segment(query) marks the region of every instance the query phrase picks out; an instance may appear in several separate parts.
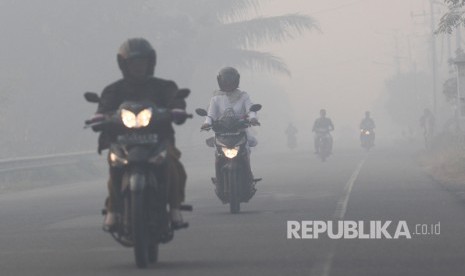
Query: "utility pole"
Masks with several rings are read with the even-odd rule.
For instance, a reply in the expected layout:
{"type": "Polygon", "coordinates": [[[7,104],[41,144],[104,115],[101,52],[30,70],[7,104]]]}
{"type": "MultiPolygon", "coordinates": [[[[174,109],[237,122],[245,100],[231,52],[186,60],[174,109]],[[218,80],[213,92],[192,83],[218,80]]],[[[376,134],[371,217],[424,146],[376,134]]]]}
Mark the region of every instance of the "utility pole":
{"type": "Polygon", "coordinates": [[[399,51],[398,35],[398,31],[396,29],[394,37],[395,41],[395,47],[396,53],[395,58],[394,56],[396,66],[397,74],[398,75],[400,75],[401,71],[400,61],[401,57],[399,51]]]}
{"type": "Polygon", "coordinates": [[[434,32],[435,28],[434,11],[434,0],[430,0],[430,5],[431,27],[431,49],[432,67],[433,89],[433,113],[437,118],[437,67],[436,46],[436,40],[434,32]]]}
{"type": "Polygon", "coordinates": [[[461,27],[460,25],[456,27],[456,50],[461,49],[461,27]]]}
{"type": "MultiPolygon", "coordinates": [[[[431,55],[432,75],[433,86],[431,98],[433,106],[433,113],[437,118],[437,63],[436,44],[436,40],[434,32],[435,28],[435,22],[434,5],[439,3],[434,0],[429,0],[430,6],[430,26],[431,46],[430,44],[431,50],[431,55]]],[[[427,13],[424,11],[420,14],[414,14],[412,11],[411,16],[412,18],[417,17],[427,17],[427,13]]]]}

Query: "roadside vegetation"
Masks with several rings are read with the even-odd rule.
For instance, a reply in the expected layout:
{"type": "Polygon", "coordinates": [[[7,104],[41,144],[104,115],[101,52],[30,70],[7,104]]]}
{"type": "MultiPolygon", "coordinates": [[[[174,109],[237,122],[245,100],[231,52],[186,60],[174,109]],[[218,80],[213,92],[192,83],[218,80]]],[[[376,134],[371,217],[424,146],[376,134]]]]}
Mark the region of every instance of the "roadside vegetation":
{"type": "Polygon", "coordinates": [[[435,137],[430,149],[424,150],[418,153],[416,157],[420,165],[438,182],[448,189],[465,193],[465,132],[445,132],[435,137]]]}

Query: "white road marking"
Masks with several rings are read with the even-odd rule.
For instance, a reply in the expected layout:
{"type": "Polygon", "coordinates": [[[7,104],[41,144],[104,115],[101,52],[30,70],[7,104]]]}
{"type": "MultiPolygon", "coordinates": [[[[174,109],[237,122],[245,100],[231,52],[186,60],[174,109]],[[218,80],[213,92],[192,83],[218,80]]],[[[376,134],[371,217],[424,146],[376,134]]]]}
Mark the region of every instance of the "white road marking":
{"type": "MultiPolygon", "coordinates": [[[[335,211],[332,219],[338,220],[342,220],[346,214],[348,202],[350,197],[351,192],[359,174],[367,158],[365,158],[361,161],[360,161],[355,170],[347,182],[344,188],[344,193],[343,197],[339,200],[335,211]]],[[[332,263],[336,253],[335,251],[336,249],[334,245],[330,249],[328,254],[321,266],[316,266],[312,271],[311,275],[315,275],[328,276],[330,275],[332,263]]]]}
{"type": "Polygon", "coordinates": [[[350,195],[353,188],[355,182],[357,178],[366,159],[363,159],[358,165],[356,169],[351,176],[346,184],[344,189],[345,193],[343,197],[338,202],[337,208],[336,209],[334,215],[333,214],[334,219],[343,219],[345,215],[350,195]]]}

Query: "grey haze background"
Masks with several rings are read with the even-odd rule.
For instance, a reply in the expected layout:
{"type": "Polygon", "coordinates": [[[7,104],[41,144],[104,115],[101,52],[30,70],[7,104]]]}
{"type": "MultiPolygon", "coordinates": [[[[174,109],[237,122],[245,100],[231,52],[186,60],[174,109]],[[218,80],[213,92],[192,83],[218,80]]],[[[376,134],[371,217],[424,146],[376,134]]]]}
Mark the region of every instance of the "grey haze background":
{"type": "MultiPolygon", "coordinates": [[[[185,0],[186,6],[173,7],[169,1],[60,0],[22,1],[0,0],[0,35],[2,39],[0,55],[0,86],[1,96],[0,123],[2,131],[1,158],[95,149],[97,134],[82,130],[83,121],[94,113],[96,107],[84,102],[82,95],[86,90],[100,92],[105,86],[121,77],[116,61],[116,51],[124,40],[131,37],[145,37],[157,48],[158,62],[155,74],[160,77],[175,80],[180,87],[188,87],[193,90],[187,108],[192,111],[197,107],[206,107],[212,92],[216,87],[216,74],[222,62],[216,59],[218,66],[198,67],[192,76],[182,75],[172,68],[189,64],[170,64],[170,58],[186,48],[175,39],[178,31],[186,26],[199,30],[209,25],[208,21],[192,26],[187,22],[175,18],[181,13],[200,12],[208,6],[189,10],[186,5],[196,2],[185,0]],[[159,27],[170,28],[174,38],[157,36],[159,27]],[[156,25],[159,17],[175,19],[166,26],[156,25]]],[[[431,79],[429,0],[296,0],[278,1],[264,1],[260,9],[250,11],[248,18],[293,13],[310,15],[318,22],[322,32],[310,31],[292,41],[260,46],[264,50],[283,57],[291,72],[291,76],[241,69],[241,88],[249,92],[254,102],[264,104],[260,117],[263,126],[256,130],[261,145],[258,150],[284,149],[285,145],[284,129],[291,120],[299,130],[299,141],[301,148],[310,148],[313,138],[310,130],[320,108],[326,108],[336,127],[336,147],[357,146],[358,126],[365,110],[371,110],[378,126],[378,138],[381,143],[400,139],[403,126],[392,121],[386,106],[389,97],[386,92],[385,81],[398,73],[421,72],[431,79]]],[[[181,147],[201,147],[207,134],[200,134],[198,128],[203,120],[197,117],[178,130],[178,140],[181,147]]],[[[440,75],[437,88],[449,74],[447,62],[448,55],[447,36],[438,36],[437,41],[440,75]]],[[[443,121],[451,115],[452,109],[437,92],[443,121]]],[[[421,91],[422,102],[431,103],[431,91],[421,91]]],[[[444,8],[439,4],[434,6],[438,17],[444,8]]],[[[419,117],[418,110],[425,108],[419,104],[411,115],[419,117]]],[[[208,35],[205,40],[216,38],[208,35]]]]}

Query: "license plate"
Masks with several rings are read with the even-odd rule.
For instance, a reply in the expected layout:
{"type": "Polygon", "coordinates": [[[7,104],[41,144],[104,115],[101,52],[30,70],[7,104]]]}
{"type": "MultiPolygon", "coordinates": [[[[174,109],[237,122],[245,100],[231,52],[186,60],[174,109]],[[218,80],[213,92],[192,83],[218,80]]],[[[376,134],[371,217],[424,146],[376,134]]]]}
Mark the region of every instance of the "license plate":
{"type": "Polygon", "coordinates": [[[126,135],[121,135],[117,137],[117,139],[118,143],[125,144],[151,144],[156,143],[158,142],[158,138],[157,134],[128,134],[126,135]]]}

